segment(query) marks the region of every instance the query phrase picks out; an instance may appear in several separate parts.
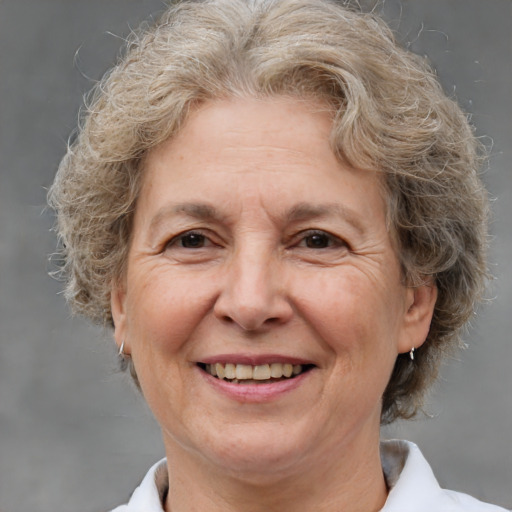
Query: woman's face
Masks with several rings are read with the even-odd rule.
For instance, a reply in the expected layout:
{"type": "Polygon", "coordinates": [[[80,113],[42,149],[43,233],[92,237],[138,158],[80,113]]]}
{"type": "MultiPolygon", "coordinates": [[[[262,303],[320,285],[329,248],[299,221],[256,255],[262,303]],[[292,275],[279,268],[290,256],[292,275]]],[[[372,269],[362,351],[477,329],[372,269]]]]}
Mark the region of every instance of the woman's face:
{"type": "Polygon", "coordinates": [[[260,473],[292,472],[304,465],[321,464],[325,471],[341,454],[364,450],[378,439],[381,399],[397,355],[421,344],[428,332],[435,291],[427,287],[413,289],[402,286],[399,266],[386,225],[385,205],[375,172],[352,169],[339,163],[328,145],[331,123],[324,104],[280,98],[261,101],[247,99],[206,103],[192,112],[178,136],[151,151],[146,162],[143,186],[137,206],[125,280],[113,289],[112,303],[118,344],[125,339],[125,350],[133,359],[145,398],[162,428],[168,457],[183,456],[228,470],[260,473]]]}

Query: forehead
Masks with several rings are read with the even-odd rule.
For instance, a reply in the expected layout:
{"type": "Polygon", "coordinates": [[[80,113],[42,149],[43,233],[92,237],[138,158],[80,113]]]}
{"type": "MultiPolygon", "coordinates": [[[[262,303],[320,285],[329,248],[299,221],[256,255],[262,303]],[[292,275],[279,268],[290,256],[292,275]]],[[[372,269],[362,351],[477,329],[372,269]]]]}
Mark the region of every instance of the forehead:
{"type": "Polygon", "coordinates": [[[332,109],[325,103],[320,100],[279,96],[261,99],[251,98],[234,98],[202,102],[192,108],[178,133],[149,152],[148,157],[149,163],[164,151],[169,153],[170,148],[180,160],[192,155],[195,159],[207,158],[211,160],[230,147],[239,151],[254,149],[264,149],[267,156],[272,156],[272,149],[289,149],[288,158],[298,157],[306,153],[311,157],[320,155],[324,159],[326,146],[330,144],[330,136],[332,128],[332,109]],[[307,138],[312,142],[306,148],[301,143],[307,138]]]}
{"type": "Polygon", "coordinates": [[[150,151],[146,160],[141,202],[153,205],[158,203],[192,201],[203,204],[206,198],[219,207],[238,201],[246,204],[263,200],[293,207],[292,203],[312,202],[316,208],[323,204],[333,204],[340,199],[339,192],[343,191],[343,208],[364,200],[370,203],[381,203],[380,187],[375,172],[352,168],[340,162],[331,148],[332,117],[329,108],[322,102],[292,98],[273,98],[264,100],[248,99],[219,100],[201,104],[191,112],[181,130],[176,136],[150,151]]]}

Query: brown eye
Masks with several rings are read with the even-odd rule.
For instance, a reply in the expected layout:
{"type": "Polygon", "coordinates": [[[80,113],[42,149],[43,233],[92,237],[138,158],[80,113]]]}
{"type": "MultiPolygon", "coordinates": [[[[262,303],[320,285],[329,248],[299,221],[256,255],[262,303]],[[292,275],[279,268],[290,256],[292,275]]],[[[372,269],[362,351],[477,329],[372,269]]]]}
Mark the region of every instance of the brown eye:
{"type": "Polygon", "coordinates": [[[332,245],[331,237],[324,233],[314,233],[305,237],[304,240],[306,247],[314,249],[319,249],[326,248],[332,245]]]}
{"type": "Polygon", "coordinates": [[[180,246],[184,248],[191,248],[191,249],[204,247],[206,242],[206,237],[199,233],[190,232],[180,236],[179,241],[180,246]]]}

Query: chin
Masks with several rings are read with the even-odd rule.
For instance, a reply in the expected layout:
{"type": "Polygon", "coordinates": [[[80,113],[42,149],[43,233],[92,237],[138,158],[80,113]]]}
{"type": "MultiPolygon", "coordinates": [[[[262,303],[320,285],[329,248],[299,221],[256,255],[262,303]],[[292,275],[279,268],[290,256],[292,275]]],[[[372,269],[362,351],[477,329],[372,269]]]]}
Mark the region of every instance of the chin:
{"type": "Polygon", "coordinates": [[[204,461],[228,474],[256,484],[266,484],[275,482],[276,476],[283,477],[290,475],[298,470],[308,451],[309,441],[300,428],[292,429],[283,426],[283,422],[275,421],[270,422],[255,421],[248,423],[240,424],[233,424],[211,432],[203,432],[194,444],[189,436],[187,440],[187,452],[194,451],[204,461]]]}

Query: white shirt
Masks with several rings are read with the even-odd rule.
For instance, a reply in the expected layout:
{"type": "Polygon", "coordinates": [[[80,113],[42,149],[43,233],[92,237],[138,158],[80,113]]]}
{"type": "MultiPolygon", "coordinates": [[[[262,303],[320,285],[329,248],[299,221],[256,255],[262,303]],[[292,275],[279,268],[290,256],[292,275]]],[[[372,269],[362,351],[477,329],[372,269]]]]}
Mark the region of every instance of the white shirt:
{"type": "MultiPolygon", "coordinates": [[[[381,442],[381,456],[384,474],[390,490],[385,504],[380,512],[507,512],[503,508],[493,505],[484,503],[463,493],[442,489],[433,474],[432,470],[416,445],[406,441],[393,440],[381,442]]],[[[140,485],[134,492],[128,504],[116,508],[111,512],[164,512],[162,502],[166,493],[168,482],[166,460],[163,459],[151,468],[140,485]]]]}

